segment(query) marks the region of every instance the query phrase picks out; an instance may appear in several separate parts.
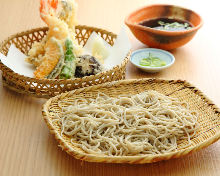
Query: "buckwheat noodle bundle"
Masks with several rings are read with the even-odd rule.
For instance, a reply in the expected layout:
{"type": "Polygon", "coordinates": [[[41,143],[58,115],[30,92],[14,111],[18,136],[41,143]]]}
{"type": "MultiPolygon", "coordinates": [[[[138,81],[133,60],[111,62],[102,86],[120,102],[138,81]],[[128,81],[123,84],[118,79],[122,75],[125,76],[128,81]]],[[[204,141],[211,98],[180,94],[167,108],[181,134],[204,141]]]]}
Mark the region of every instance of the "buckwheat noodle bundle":
{"type": "Polygon", "coordinates": [[[171,152],[177,150],[177,141],[183,139],[188,139],[188,145],[190,145],[190,139],[196,134],[197,120],[197,115],[195,111],[190,111],[187,103],[183,103],[174,98],[169,97],[154,91],[146,91],[139,94],[129,96],[124,95],[114,98],[108,96],[102,93],[98,94],[96,99],[79,99],[73,103],[61,101],[59,101],[59,107],[62,108],[62,112],[56,115],[56,119],[61,127],[61,135],[64,134],[71,137],[71,142],[86,152],[91,154],[95,154],[113,156],[127,156],[151,154],[161,154],[171,152]]]}

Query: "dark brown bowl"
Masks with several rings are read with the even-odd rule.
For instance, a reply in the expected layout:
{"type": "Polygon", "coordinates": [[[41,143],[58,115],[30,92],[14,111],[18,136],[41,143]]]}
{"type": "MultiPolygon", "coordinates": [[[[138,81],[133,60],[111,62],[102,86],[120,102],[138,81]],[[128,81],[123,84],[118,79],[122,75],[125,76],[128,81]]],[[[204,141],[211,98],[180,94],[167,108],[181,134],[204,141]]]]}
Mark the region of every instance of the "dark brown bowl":
{"type": "Polygon", "coordinates": [[[194,11],[177,6],[171,5],[163,5],[159,4],[157,5],[153,5],[147,6],[135,11],[128,16],[125,20],[125,24],[127,25],[138,40],[139,40],[150,47],[159,48],[168,50],[176,48],[182,46],[191,40],[203,23],[202,18],[196,13],[194,11]],[[194,26],[191,29],[179,31],[171,31],[159,30],[144,26],[139,24],[141,22],[145,20],[155,19],[156,18],[173,18],[183,20],[188,22],[194,26]]]}

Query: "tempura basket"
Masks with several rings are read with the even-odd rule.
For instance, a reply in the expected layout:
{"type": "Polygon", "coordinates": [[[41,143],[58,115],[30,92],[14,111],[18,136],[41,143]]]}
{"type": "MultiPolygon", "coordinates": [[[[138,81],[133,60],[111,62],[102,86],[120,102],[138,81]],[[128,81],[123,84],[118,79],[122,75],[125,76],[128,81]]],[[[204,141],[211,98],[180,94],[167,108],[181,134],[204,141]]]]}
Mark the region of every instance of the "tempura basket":
{"type": "Polygon", "coordinates": [[[68,153],[78,159],[91,162],[114,163],[124,163],[137,164],[150,163],[174,158],[178,158],[199,150],[208,146],[216,141],[220,138],[220,109],[198,89],[186,81],[178,80],[145,79],[140,79],[138,80],[124,80],[107,83],[74,90],[57,96],[50,99],[44,104],[42,114],[43,112],[43,117],[51,133],[55,135],[60,147],[68,153]],[[198,118],[199,128],[196,133],[196,134],[191,140],[191,145],[184,148],[187,144],[187,140],[179,141],[177,151],[165,154],[134,156],[105,156],[98,154],[89,154],[71,143],[71,138],[63,134],[61,137],[61,127],[54,120],[55,114],[61,112],[61,108],[59,108],[58,103],[59,100],[64,100],[67,104],[81,98],[95,98],[100,91],[111,97],[116,97],[122,94],[132,95],[148,90],[155,90],[165,95],[178,98],[180,101],[184,101],[188,103],[191,110],[196,110],[198,113],[198,118]]]}
{"type": "MultiPolygon", "coordinates": [[[[2,71],[2,78],[4,86],[5,86],[17,92],[26,94],[38,97],[44,97],[46,98],[54,96],[67,91],[73,90],[77,88],[85,87],[107,82],[119,80],[124,79],[125,75],[126,65],[130,57],[130,53],[124,59],[121,64],[116,66],[111,69],[95,75],[88,76],[81,78],[70,79],[66,80],[56,79],[39,79],[27,77],[16,73],[6,66],[0,61],[0,68],[2,71]]],[[[40,41],[46,34],[49,28],[45,27],[30,30],[16,34],[3,41],[0,47],[0,52],[6,55],[11,44],[13,44],[25,54],[27,54],[30,49],[32,45],[35,41],[40,41]]],[[[91,34],[94,30],[99,35],[111,45],[113,45],[116,37],[116,35],[112,33],[105,30],[93,27],[85,26],[76,26],[76,38],[80,44],[85,45],[86,42],[91,34]]]]}

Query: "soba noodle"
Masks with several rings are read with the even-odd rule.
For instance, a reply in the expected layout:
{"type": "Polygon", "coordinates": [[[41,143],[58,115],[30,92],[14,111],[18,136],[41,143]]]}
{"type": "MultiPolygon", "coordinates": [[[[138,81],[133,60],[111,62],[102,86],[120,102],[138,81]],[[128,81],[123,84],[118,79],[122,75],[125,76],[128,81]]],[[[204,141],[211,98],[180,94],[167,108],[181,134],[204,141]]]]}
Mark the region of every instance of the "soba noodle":
{"type": "Polygon", "coordinates": [[[178,102],[178,99],[172,98],[161,94],[155,91],[146,91],[139,94],[128,96],[121,96],[114,98],[108,96],[102,93],[98,94],[96,99],[79,99],[73,103],[69,103],[67,107],[62,105],[67,103],[60,100],[59,105],[62,109],[62,113],[56,115],[58,122],[62,129],[61,133],[71,137],[71,143],[88,153],[93,154],[98,154],[112,156],[129,156],[151,154],[160,154],[175,151],[177,150],[177,141],[186,138],[190,145],[190,138],[195,135],[197,124],[197,116],[196,112],[190,111],[187,103],[178,102]]]}

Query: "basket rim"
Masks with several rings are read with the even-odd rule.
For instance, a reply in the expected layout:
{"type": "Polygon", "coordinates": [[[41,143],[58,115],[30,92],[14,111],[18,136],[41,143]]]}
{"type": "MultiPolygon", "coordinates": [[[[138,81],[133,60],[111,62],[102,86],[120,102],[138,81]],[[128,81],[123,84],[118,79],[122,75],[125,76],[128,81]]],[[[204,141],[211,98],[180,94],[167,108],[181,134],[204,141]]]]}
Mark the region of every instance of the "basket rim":
{"type": "Polygon", "coordinates": [[[142,164],[147,163],[157,162],[163,160],[167,160],[173,158],[178,158],[199,150],[208,146],[220,139],[220,130],[217,131],[216,134],[200,143],[191,147],[173,152],[168,153],[164,154],[153,155],[133,156],[100,156],[92,154],[89,154],[85,152],[79,152],[67,144],[65,141],[56,130],[49,118],[48,108],[52,102],[62,99],[66,97],[70,97],[71,95],[76,94],[83,92],[88,92],[92,90],[95,90],[99,88],[108,87],[127,84],[138,83],[150,82],[167,83],[181,83],[188,88],[193,89],[194,93],[200,96],[208,105],[212,107],[216,114],[220,114],[220,109],[201,91],[190,83],[185,80],[176,80],[149,78],[144,78],[142,79],[131,79],[109,82],[92,86],[76,89],[65,93],[61,93],[61,94],[51,98],[42,106],[42,114],[45,121],[49,129],[51,134],[54,134],[56,139],[60,145],[61,148],[71,155],[78,159],[84,160],[90,162],[118,163],[142,164]]]}
{"type": "MultiPolygon", "coordinates": [[[[85,76],[81,78],[67,79],[51,79],[43,78],[41,79],[33,78],[19,74],[15,72],[5,65],[0,61],[0,70],[4,73],[11,72],[13,76],[19,77],[27,81],[32,81],[40,83],[48,83],[48,80],[51,84],[52,83],[59,81],[61,83],[71,83],[74,81],[83,81],[87,79],[93,79],[93,77],[102,77],[100,76],[107,73],[110,71],[121,67],[128,62],[128,57],[129,57],[131,53],[131,49],[127,54],[126,56],[120,64],[116,65],[110,69],[106,70],[95,75],[85,76]]],[[[0,50],[2,50],[3,46],[9,41],[15,38],[24,36],[25,35],[39,31],[47,31],[48,29],[48,27],[37,27],[39,28],[35,28],[24,31],[14,34],[11,35],[4,40],[0,43],[0,50]]],[[[118,36],[112,32],[108,32],[110,31],[104,29],[91,26],[83,25],[77,25],[76,28],[77,29],[81,28],[88,29],[93,31],[107,33],[110,35],[114,38],[115,38],[118,36]]]]}

